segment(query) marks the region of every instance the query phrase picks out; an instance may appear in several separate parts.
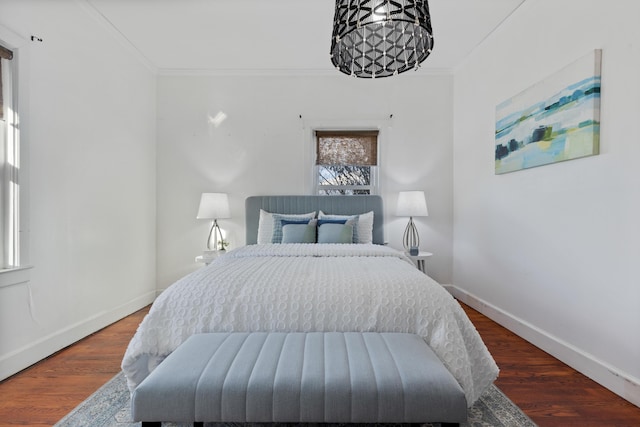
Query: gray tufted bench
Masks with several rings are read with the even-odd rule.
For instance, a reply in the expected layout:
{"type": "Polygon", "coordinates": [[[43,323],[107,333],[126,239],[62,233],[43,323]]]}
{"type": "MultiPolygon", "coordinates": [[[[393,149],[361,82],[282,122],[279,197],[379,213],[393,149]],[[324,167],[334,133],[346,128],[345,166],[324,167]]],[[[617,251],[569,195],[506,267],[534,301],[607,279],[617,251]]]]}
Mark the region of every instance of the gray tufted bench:
{"type": "Polygon", "coordinates": [[[252,333],[214,333],[193,335],[162,362],[132,393],[132,414],[134,421],[143,421],[142,426],[158,426],[163,422],[191,422],[199,426],[203,422],[380,423],[416,423],[439,422],[445,425],[454,425],[467,420],[467,406],[463,390],[433,352],[418,335],[399,333],[359,333],[351,332],[269,333],[256,332],[252,333]]]}

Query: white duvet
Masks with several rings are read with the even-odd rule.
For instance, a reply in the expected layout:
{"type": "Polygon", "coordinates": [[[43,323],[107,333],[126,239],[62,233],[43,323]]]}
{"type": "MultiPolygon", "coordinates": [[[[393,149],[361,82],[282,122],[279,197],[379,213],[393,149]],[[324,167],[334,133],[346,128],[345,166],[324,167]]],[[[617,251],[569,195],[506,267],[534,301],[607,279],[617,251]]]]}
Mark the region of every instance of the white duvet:
{"type": "Polygon", "coordinates": [[[129,344],[121,365],[131,391],[170,353],[193,333],[226,331],[383,331],[415,333],[423,337],[464,389],[470,407],[497,376],[498,368],[475,329],[458,303],[437,283],[417,270],[403,253],[380,245],[267,244],[242,247],[221,256],[208,266],[189,274],[172,285],[158,297],[129,344]]]}

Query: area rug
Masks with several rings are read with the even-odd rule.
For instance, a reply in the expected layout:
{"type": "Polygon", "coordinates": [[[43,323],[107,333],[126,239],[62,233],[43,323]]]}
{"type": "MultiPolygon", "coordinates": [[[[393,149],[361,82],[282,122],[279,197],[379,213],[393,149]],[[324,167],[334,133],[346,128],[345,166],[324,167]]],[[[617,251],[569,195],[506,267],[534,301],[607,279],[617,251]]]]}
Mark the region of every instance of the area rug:
{"type": "MultiPolygon", "coordinates": [[[[141,426],[131,420],[129,394],[123,372],[121,372],[98,390],[55,425],[55,427],[128,427],[141,426]]],[[[535,427],[536,425],[512,402],[495,386],[491,386],[469,410],[468,422],[460,425],[464,427],[535,427]]],[[[273,426],[273,424],[230,424],[204,424],[207,426],[244,427],[273,426]]],[[[162,426],[182,427],[187,425],[166,423],[162,426]]],[[[432,426],[426,423],[423,427],[432,426]]],[[[321,426],[331,426],[329,423],[321,426]]],[[[287,424],[287,426],[294,426],[294,424],[287,424]]],[[[437,423],[431,427],[438,427],[437,423]]]]}

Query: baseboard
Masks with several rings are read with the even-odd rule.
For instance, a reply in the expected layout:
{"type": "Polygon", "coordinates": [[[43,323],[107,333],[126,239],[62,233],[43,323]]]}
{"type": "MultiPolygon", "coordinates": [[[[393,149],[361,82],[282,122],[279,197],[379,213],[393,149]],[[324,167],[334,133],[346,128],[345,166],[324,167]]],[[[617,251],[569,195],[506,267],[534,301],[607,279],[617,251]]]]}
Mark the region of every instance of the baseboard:
{"type": "Polygon", "coordinates": [[[152,291],[113,309],[99,313],[87,319],[44,337],[39,340],[12,352],[0,358],[0,381],[19,372],[43,359],[93,333],[121,319],[153,302],[157,292],[152,291]]]}
{"type": "Polygon", "coordinates": [[[471,307],[559,360],[575,369],[636,406],[640,406],[640,380],[613,367],[578,348],[495,306],[453,285],[443,285],[447,290],[458,300],[471,307]]]}

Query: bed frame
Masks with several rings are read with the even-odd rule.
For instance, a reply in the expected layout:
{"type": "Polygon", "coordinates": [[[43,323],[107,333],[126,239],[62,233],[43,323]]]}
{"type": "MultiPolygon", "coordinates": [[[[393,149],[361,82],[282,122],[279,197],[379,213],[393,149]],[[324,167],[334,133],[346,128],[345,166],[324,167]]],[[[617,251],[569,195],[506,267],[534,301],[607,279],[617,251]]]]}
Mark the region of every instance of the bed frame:
{"type": "Polygon", "coordinates": [[[245,202],[246,226],[246,244],[257,244],[258,225],[261,209],[271,213],[280,213],[299,214],[322,210],[326,214],[354,215],[366,213],[370,211],[374,211],[373,244],[384,244],[384,216],[382,198],[376,195],[330,196],[249,196],[245,202]]]}

